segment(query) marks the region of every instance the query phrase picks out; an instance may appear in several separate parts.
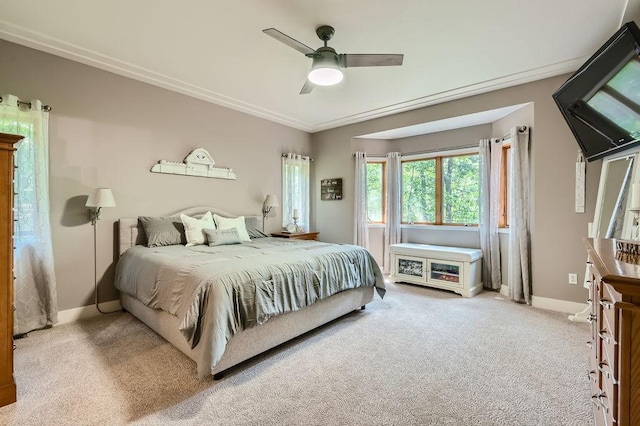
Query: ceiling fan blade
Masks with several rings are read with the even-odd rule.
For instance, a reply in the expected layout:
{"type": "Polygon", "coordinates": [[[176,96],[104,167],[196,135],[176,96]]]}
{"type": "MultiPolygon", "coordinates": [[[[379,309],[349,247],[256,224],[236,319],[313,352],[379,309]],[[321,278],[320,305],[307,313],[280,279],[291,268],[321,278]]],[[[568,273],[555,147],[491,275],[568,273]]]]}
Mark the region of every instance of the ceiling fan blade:
{"type": "Polygon", "coordinates": [[[315,86],[315,85],[308,80],[307,80],[302,88],[300,92],[300,94],[308,94],[312,91],[315,86]]]}
{"type": "Polygon", "coordinates": [[[341,66],[345,68],[350,67],[359,67],[382,66],[397,66],[402,65],[404,54],[339,54],[341,66]]]}
{"type": "Polygon", "coordinates": [[[281,32],[274,28],[263,29],[264,33],[289,46],[306,55],[311,54],[315,52],[315,50],[304,44],[296,40],[281,32]]]}

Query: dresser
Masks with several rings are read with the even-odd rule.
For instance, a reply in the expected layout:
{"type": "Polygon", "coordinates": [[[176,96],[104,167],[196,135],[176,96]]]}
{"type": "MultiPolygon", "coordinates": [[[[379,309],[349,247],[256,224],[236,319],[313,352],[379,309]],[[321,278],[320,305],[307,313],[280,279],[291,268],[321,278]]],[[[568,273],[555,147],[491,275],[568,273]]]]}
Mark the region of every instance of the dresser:
{"type": "Polygon", "coordinates": [[[16,387],[13,375],[13,329],[14,307],[13,238],[13,196],[14,192],[13,183],[13,175],[14,169],[13,156],[16,143],[24,137],[0,133],[0,407],[16,401],[16,387]]]}
{"type": "Polygon", "coordinates": [[[588,254],[590,290],[589,299],[591,309],[589,320],[591,324],[590,337],[587,343],[589,347],[589,363],[588,378],[591,383],[591,400],[596,425],[610,425],[631,426],[640,425],[640,256],[632,256],[616,252],[615,239],[585,239],[588,254]]]}

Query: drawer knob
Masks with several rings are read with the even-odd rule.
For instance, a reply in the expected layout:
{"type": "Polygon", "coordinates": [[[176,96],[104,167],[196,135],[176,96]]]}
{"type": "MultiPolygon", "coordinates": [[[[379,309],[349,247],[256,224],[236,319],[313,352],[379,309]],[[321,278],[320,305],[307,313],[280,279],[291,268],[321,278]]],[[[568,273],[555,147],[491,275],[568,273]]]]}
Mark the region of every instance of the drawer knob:
{"type": "Polygon", "coordinates": [[[604,399],[606,399],[606,396],[604,392],[603,392],[596,394],[591,397],[592,402],[598,409],[602,409],[605,413],[609,413],[609,409],[604,402],[604,399]]]}
{"type": "Polygon", "coordinates": [[[590,350],[591,349],[593,348],[593,343],[590,339],[590,341],[587,341],[586,344],[590,350]]]}
{"type": "Polygon", "coordinates": [[[600,362],[598,366],[598,370],[605,376],[607,380],[611,380],[613,384],[617,384],[617,382],[613,376],[613,374],[610,368],[606,362],[600,362]]]}
{"type": "Polygon", "coordinates": [[[604,308],[608,310],[612,309],[614,307],[614,303],[606,299],[601,299],[599,302],[600,305],[604,308]]]}
{"type": "Polygon", "coordinates": [[[617,342],[614,340],[612,338],[609,334],[607,330],[601,330],[598,334],[598,335],[606,344],[610,344],[617,345],[617,342]]]}

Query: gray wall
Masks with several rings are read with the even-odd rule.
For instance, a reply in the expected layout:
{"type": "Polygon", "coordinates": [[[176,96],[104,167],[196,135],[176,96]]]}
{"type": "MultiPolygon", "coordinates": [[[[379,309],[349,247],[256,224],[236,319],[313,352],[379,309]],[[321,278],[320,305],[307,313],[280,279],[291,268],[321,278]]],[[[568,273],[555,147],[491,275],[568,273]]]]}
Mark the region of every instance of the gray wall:
{"type": "MultiPolygon", "coordinates": [[[[601,162],[587,164],[587,214],[574,214],[573,209],[573,176],[577,145],[550,96],[567,79],[565,75],[309,135],[303,132],[10,43],[0,40],[0,50],[6,60],[0,62],[0,93],[12,93],[23,99],[38,98],[53,106],[50,122],[51,200],[53,240],[60,310],[91,304],[93,299],[93,238],[83,205],[87,194],[97,185],[113,188],[118,207],[104,210],[102,221],[98,225],[98,272],[104,301],[114,299],[117,293],[112,289],[113,259],[113,223],[119,217],[129,217],[141,214],[164,214],[192,205],[213,204],[234,212],[259,214],[262,201],[267,193],[281,194],[280,154],[290,150],[314,156],[311,219],[323,241],[351,242],[353,221],[353,151],[366,141],[353,140],[354,136],[533,101],[531,157],[533,291],[536,296],[583,302],[587,293],[581,286],[567,285],[567,272],[583,273],[585,256],[582,240],[593,214],[601,162]],[[151,174],[148,169],[160,159],[181,161],[190,149],[201,146],[209,150],[219,166],[232,167],[239,177],[237,181],[151,174]],[[343,177],[343,201],[319,201],[319,183],[322,178],[343,177]]],[[[491,134],[500,137],[512,123],[494,123],[491,134]]],[[[279,210],[267,222],[270,231],[279,227],[280,214],[279,210]]],[[[377,153],[384,153],[391,142],[377,141],[377,153]]]]}
{"type": "MultiPolygon", "coordinates": [[[[118,297],[112,285],[114,264],[114,223],[117,218],[167,214],[190,206],[213,205],[238,214],[260,214],[263,200],[267,194],[281,195],[281,153],[291,151],[311,155],[310,137],[307,133],[93,68],[11,43],[0,41],[3,59],[0,63],[0,93],[14,94],[23,99],[37,98],[53,107],[50,117],[50,185],[52,232],[59,308],[63,310],[88,305],[93,302],[93,234],[84,205],[87,196],[95,186],[111,187],[118,207],[103,210],[103,218],[98,224],[98,272],[102,302],[118,297]],[[219,166],[232,168],[238,176],[237,181],[157,174],[148,171],[159,159],[180,161],[195,147],[206,148],[219,166]]],[[[280,229],[280,208],[267,219],[267,230],[280,229]]]]}
{"type": "Polygon", "coordinates": [[[582,286],[568,285],[567,273],[578,273],[581,281],[586,257],[582,239],[587,234],[587,224],[593,216],[601,162],[589,163],[587,169],[586,214],[574,214],[574,182],[575,162],[578,146],[553,101],[551,95],[570,75],[564,75],[381,118],[312,134],[313,154],[316,159],[315,170],[317,179],[336,176],[343,177],[343,200],[339,202],[320,202],[314,197],[316,224],[323,240],[338,242],[351,242],[353,219],[353,181],[352,140],[355,136],[513,105],[532,102],[533,115],[530,110],[522,111],[519,119],[534,121],[512,123],[514,118],[493,124],[491,134],[502,137],[512,125],[531,125],[531,236],[533,292],[534,296],[585,303],[586,291],[582,286]]]}

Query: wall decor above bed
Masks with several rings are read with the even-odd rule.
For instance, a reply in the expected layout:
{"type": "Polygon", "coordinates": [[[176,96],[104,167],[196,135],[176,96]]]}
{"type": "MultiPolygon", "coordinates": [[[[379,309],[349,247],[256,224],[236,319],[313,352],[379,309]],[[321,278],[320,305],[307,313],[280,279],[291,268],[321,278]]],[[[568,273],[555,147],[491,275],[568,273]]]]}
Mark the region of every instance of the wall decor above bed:
{"type": "Polygon", "coordinates": [[[215,162],[207,150],[203,148],[196,148],[187,155],[182,163],[161,160],[151,168],[151,172],[158,173],[182,175],[224,179],[232,180],[236,180],[236,175],[231,168],[215,167],[215,162]]]}

